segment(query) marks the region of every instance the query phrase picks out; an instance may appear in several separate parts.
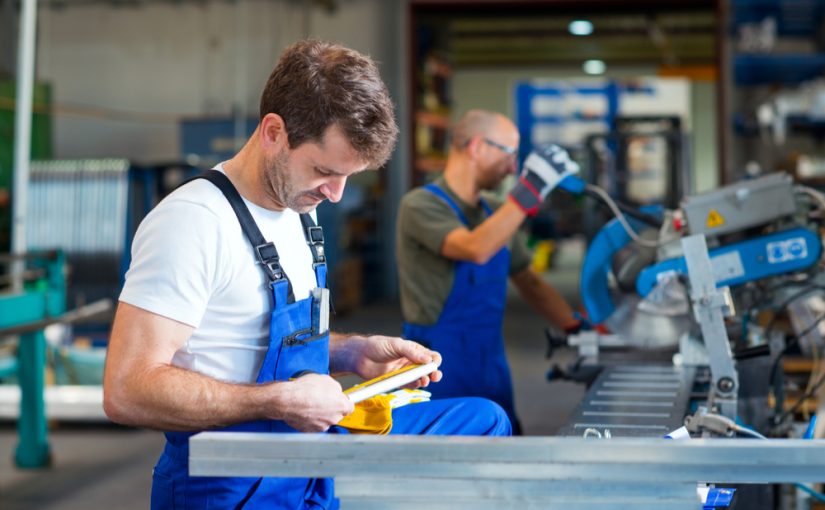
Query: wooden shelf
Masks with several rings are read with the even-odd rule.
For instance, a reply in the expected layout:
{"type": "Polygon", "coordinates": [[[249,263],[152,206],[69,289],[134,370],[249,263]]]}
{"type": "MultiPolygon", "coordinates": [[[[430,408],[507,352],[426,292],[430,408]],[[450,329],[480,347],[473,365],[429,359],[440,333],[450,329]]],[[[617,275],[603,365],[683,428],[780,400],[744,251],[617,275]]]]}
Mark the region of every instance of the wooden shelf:
{"type": "Polygon", "coordinates": [[[810,373],[813,368],[813,362],[810,358],[792,357],[787,357],[782,360],[783,371],[787,373],[810,373]]]}
{"type": "Polygon", "coordinates": [[[419,110],[416,114],[416,123],[422,124],[441,129],[447,130],[449,126],[450,120],[448,115],[444,114],[419,110]]]}
{"type": "MultiPolygon", "coordinates": [[[[816,414],[818,407],[818,401],[815,397],[810,397],[795,411],[799,413],[807,412],[809,414],[816,414]]],[[[786,395],[783,410],[788,411],[797,404],[801,393],[794,393],[786,395]]],[[[768,404],[770,408],[774,407],[776,402],[772,394],[768,396],[768,404]]]]}
{"type": "Polygon", "coordinates": [[[418,157],[415,162],[415,170],[421,172],[442,172],[446,163],[446,158],[435,156],[424,156],[422,157],[418,157]]]}

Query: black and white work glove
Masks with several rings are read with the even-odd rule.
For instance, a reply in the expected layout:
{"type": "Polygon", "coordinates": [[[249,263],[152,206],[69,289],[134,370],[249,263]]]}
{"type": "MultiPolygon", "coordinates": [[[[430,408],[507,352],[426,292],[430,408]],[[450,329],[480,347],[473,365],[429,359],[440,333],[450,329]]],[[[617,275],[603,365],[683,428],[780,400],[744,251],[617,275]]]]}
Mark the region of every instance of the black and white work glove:
{"type": "Polygon", "coordinates": [[[510,198],[529,216],[534,216],[538,211],[541,204],[552,190],[566,177],[579,172],[579,165],[571,159],[567,151],[557,145],[548,145],[536,149],[529,154],[519,175],[518,181],[510,193],[510,198]]]}

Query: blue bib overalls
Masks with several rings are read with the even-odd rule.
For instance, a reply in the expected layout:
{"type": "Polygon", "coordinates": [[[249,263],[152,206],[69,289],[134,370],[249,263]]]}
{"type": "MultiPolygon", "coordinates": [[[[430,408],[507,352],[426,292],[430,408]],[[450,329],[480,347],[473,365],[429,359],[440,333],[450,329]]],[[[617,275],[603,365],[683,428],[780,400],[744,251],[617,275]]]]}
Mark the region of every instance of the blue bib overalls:
{"type": "MultiPolygon", "coordinates": [[[[443,380],[429,389],[437,398],[477,396],[488,398],[502,406],[507,413],[517,434],[519,429],[514,407],[511,377],[505,353],[502,331],[510,257],[509,248],[503,247],[485,265],[456,260],[453,285],[437,322],[432,326],[404,323],[403,334],[405,338],[417,341],[441,353],[443,360],[440,368],[444,375],[443,380]]],[[[469,227],[468,221],[458,205],[445,191],[433,184],[424,187],[445,202],[453,209],[460,220],[469,227]]],[[[481,198],[481,204],[488,216],[493,213],[488,204],[481,198]]]]}
{"type": "MultiPolygon", "coordinates": [[[[165,449],[154,470],[151,507],[155,509],[197,510],[214,509],[333,509],[339,507],[334,495],[332,479],[287,478],[193,477],[188,476],[188,440],[194,432],[167,432],[165,449]]],[[[270,323],[269,346],[257,378],[259,384],[275,381],[284,381],[308,371],[329,374],[329,331],[321,329],[321,300],[312,298],[319,292],[313,292],[308,298],[295,302],[289,281],[280,266],[274,244],[266,242],[241,198],[226,176],[215,170],[201,176],[219,187],[231,204],[269,280],[273,295],[273,307],[270,323]]],[[[504,412],[493,403],[482,399],[462,399],[430,402],[403,407],[393,412],[392,434],[487,435],[510,435],[511,427],[504,412]]],[[[326,269],[321,228],[314,225],[308,214],[300,216],[312,255],[318,289],[326,287],[326,269]]],[[[263,420],[235,425],[219,430],[288,433],[297,431],[281,421],[263,420]]],[[[331,433],[346,433],[346,429],[331,427],[331,433]]]]}

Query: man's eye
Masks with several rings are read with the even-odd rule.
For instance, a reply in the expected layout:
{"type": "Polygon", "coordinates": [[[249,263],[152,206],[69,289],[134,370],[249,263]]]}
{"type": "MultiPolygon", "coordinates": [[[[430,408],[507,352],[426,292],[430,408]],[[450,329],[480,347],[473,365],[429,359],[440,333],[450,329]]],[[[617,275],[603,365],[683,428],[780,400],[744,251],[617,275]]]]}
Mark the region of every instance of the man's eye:
{"type": "Polygon", "coordinates": [[[321,175],[323,176],[327,176],[331,175],[331,173],[325,170],[318,167],[315,167],[316,172],[321,175]]]}

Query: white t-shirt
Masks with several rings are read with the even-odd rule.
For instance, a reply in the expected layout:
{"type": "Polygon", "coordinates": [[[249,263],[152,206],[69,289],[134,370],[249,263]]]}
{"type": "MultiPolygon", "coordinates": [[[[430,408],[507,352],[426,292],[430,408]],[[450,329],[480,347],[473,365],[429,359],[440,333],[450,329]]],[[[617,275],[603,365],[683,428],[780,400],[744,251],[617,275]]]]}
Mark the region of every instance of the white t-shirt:
{"type": "MultiPolygon", "coordinates": [[[[151,211],[139,226],[132,245],[132,261],[119,299],[134,306],[195,327],[192,336],[174,356],[171,364],[230,382],[254,383],[268,345],[269,320],[273,299],[268,280],[229,203],[219,189],[205,179],[198,179],[175,190],[151,211]]],[[[311,252],[306,242],[299,214],[289,209],[279,212],[261,208],[244,199],[265,239],[275,244],[284,270],[291,281],[296,300],[305,299],[316,285],[311,252]]]]}

